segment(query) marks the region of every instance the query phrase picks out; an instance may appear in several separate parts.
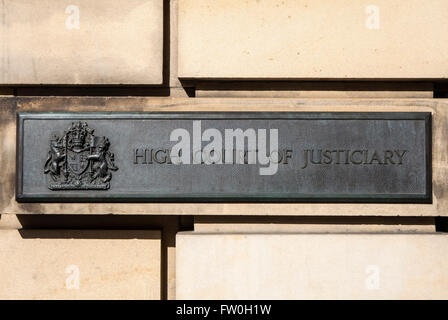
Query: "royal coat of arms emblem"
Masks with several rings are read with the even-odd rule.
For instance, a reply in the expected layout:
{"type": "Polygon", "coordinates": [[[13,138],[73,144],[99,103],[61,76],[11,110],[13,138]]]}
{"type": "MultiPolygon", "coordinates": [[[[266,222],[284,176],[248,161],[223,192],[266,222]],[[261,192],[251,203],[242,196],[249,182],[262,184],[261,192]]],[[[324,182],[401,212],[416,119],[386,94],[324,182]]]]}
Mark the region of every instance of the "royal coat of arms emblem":
{"type": "Polygon", "coordinates": [[[114,163],[114,154],[109,151],[110,143],[106,137],[97,137],[93,134],[94,130],[88,127],[87,123],[79,121],[73,123],[61,137],[55,136],[50,139],[50,149],[44,167],[44,173],[49,175],[48,186],[49,190],[106,190],[110,188],[110,181],[112,178],[112,172],[118,170],[114,163]]]}

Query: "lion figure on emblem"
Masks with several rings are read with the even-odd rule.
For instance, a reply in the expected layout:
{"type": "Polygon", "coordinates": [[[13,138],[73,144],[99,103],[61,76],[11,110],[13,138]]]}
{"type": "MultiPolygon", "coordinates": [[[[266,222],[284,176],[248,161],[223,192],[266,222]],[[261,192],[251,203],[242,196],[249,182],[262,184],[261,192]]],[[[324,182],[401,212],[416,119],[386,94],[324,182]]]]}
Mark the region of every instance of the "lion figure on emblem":
{"type": "Polygon", "coordinates": [[[66,156],[67,155],[59,150],[63,148],[57,140],[58,139],[53,139],[52,141],[51,139],[50,149],[45,163],[44,172],[46,173],[50,173],[51,177],[55,182],[58,175],[59,176],[63,160],[64,160],[66,156]]]}
{"type": "Polygon", "coordinates": [[[93,173],[91,176],[91,182],[98,178],[100,178],[104,183],[110,181],[112,177],[112,173],[108,171],[110,170],[114,171],[118,170],[114,163],[114,154],[109,151],[108,149],[110,145],[109,141],[106,137],[102,137],[99,141],[96,147],[96,153],[91,154],[86,158],[93,161],[92,169],[93,173]]]}

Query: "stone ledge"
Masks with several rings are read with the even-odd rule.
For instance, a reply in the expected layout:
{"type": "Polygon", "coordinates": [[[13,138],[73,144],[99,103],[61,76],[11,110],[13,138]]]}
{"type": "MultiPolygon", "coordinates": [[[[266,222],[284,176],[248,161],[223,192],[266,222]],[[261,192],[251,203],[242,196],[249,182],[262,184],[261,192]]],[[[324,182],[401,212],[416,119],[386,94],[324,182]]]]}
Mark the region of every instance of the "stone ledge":
{"type": "Polygon", "coordinates": [[[137,214],[170,215],[259,215],[353,216],[444,216],[448,214],[447,172],[446,156],[448,149],[446,134],[448,123],[448,101],[444,99],[270,99],[174,98],[84,97],[29,97],[25,98],[0,98],[0,137],[4,151],[0,155],[0,166],[3,170],[0,180],[0,212],[10,214],[31,214],[35,213],[56,214],[137,214]],[[272,204],[258,203],[249,204],[243,203],[127,203],[80,203],[76,204],[66,203],[17,203],[15,199],[16,115],[18,111],[25,112],[75,111],[80,112],[136,112],[203,111],[271,111],[358,112],[432,112],[433,140],[433,204],[402,204],[308,203],[272,204]]]}

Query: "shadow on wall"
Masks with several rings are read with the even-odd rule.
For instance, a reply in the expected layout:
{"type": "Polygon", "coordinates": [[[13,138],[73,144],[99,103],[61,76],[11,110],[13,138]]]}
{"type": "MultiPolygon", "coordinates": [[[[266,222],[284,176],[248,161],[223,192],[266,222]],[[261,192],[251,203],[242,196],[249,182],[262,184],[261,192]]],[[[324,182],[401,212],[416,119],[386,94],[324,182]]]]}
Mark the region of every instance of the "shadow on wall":
{"type": "Polygon", "coordinates": [[[161,238],[156,234],[152,233],[145,230],[51,230],[47,229],[33,230],[22,229],[18,231],[23,239],[112,239],[157,239],[161,238]]]}
{"type": "Polygon", "coordinates": [[[448,232],[448,217],[436,217],[435,219],[436,227],[436,231],[439,232],[448,232]]]}
{"type": "Polygon", "coordinates": [[[164,232],[172,229],[175,233],[178,230],[193,230],[193,217],[129,215],[46,215],[36,214],[34,215],[16,215],[22,227],[19,231],[23,238],[65,238],[86,239],[129,239],[136,238],[151,239],[152,237],[145,234],[145,230],[164,230],[164,232]],[[97,232],[101,229],[101,233],[97,232]]]}

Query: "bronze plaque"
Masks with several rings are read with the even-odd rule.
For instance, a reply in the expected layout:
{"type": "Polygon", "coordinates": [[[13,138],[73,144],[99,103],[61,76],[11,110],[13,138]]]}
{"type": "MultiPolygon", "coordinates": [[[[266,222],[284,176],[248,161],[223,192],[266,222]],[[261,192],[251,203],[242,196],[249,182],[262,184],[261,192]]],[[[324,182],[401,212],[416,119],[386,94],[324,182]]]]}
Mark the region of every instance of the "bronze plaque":
{"type": "Polygon", "coordinates": [[[431,114],[423,112],[381,113],[362,112],[358,113],[339,112],[335,113],[285,112],[193,112],[185,113],[18,113],[17,170],[17,200],[39,202],[320,202],[411,202],[428,203],[432,202],[431,179],[431,114]]]}

